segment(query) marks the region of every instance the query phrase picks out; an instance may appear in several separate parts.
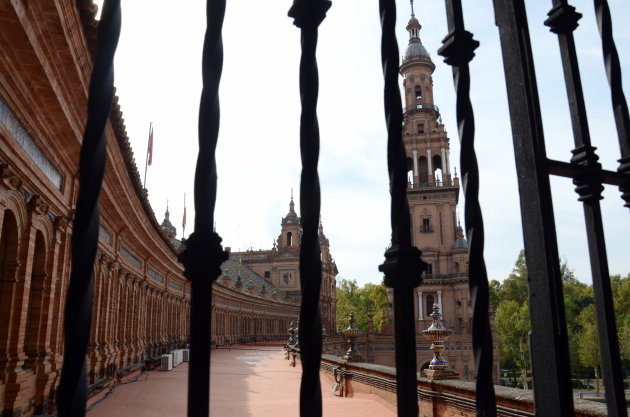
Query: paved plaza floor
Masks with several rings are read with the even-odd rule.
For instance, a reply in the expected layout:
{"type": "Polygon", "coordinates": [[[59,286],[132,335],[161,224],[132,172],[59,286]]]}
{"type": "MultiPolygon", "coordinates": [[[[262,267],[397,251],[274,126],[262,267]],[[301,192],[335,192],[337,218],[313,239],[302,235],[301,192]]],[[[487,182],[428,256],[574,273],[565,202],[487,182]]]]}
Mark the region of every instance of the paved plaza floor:
{"type": "MultiPolygon", "coordinates": [[[[216,349],[211,352],[211,416],[230,417],[299,417],[299,392],[302,366],[290,367],[280,346],[253,345],[236,345],[229,349],[216,349]]],[[[135,382],[119,385],[101,401],[93,405],[87,413],[87,417],[159,417],[186,417],[188,362],[184,362],[170,371],[153,370],[141,374],[135,382]]],[[[353,398],[342,398],[332,393],[328,381],[322,378],[323,417],[392,417],[396,415],[394,407],[371,395],[357,396],[353,398]]]]}

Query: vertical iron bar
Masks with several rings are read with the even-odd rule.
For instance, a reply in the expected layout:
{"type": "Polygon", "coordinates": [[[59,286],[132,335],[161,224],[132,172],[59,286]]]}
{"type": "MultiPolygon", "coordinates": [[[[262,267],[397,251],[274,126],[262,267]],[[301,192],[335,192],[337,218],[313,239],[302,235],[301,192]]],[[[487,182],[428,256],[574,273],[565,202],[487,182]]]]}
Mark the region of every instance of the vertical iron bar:
{"type": "Polygon", "coordinates": [[[553,6],[545,23],[558,37],[564,72],[576,148],[572,151],[574,155],[570,163],[589,168],[589,173],[574,179],[579,199],[583,203],[598,321],[598,326],[602,367],[609,416],[627,416],[624,394],[618,341],[613,304],[609,270],[608,266],[600,205],[603,175],[595,150],[591,142],[573,32],[577,27],[581,15],[564,0],[552,0],[553,6]]]}
{"type": "Polygon", "coordinates": [[[387,153],[391,198],[391,223],[392,231],[391,246],[385,253],[385,261],[379,268],[385,275],[384,284],[393,289],[397,392],[397,408],[399,417],[414,417],[418,416],[416,348],[414,309],[414,289],[422,282],[421,273],[426,270],[426,264],[420,258],[421,252],[411,244],[411,223],[407,195],[406,162],[402,136],[402,104],[398,82],[399,72],[399,52],[395,34],[396,14],[395,0],[379,0],[379,6],[382,30],[381,56],[384,78],[384,105],[388,136],[388,149],[387,153]]]}
{"type": "Polygon", "coordinates": [[[65,307],[64,330],[64,353],[62,373],[57,398],[57,408],[60,417],[81,417],[85,415],[87,396],[87,383],[85,359],[92,320],[93,288],[93,266],[96,254],[99,224],[99,208],[98,201],[103,179],[106,156],[106,141],[105,130],[112,103],[113,95],[114,70],[113,63],[121,28],[121,12],[119,0],[106,0],[103,5],[103,11],[99,26],[96,49],[89,89],[87,120],[80,153],[79,168],[80,183],[72,236],[72,269],[65,307]]]}
{"type": "Polygon", "coordinates": [[[300,391],[300,416],[322,417],[322,403],[319,371],[322,348],[322,328],[319,302],[322,270],[318,229],[320,214],[320,187],[317,169],[319,154],[319,129],[317,117],[318,81],[318,71],[316,57],[316,51],[319,27],[332,3],[327,0],[295,0],[287,15],[294,18],[294,24],[301,29],[301,55],[299,81],[302,111],[300,121],[300,143],[302,167],[300,190],[301,219],[303,232],[300,247],[300,278],[302,297],[299,325],[299,342],[303,370],[300,391]]]}
{"type": "Polygon", "coordinates": [[[465,198],[465,221],[469,247],[469,285],[473,308],[473,346],[476,370],[476,407],[478,416],[496,416],[496,401],[493,382],[493,357],[492,334],[488,317],[489,303],[489,287],[485,262],[483,257],[484,239],[483,219],[478,197],[479,187],[479,171],[474,146],[474,136],[475,130],[473,109],[470,100],[470,75],[468,63],[473,59],[475,50],[479,45],[471,33],[465,30],[461,0],[446,0],[447,18],[449,32],[438,53],[445,57],[445,62],[453,67],[453,75],[457,98],[456,109],[460,140],[462,149],[460,161],[465,198]]]}
{"type": "Polygon", "coordinates": [[[213,229],[217,187],[217,178],[215,154],[218,138],[220,119],[220,108],[218,91],[222,72],[223,57],[222,28],[226,4],[225,0],[206,0],[206,31],[204,39],[202,66],[203,85],[200,104],[199,119],[199,150],[195,174],[194,198],[195,212],[195,220],[194,231],[186,242],[186,247],[179,257],[185,268],[184,276],[191,281],[190,354],[190,362],[188,380],[188,417],[207,417],[209,413],[210,381],[210,361],[211,309],[212,285],[221,273],[220,265],[229,257],[222,249],[220,236],[213,229]]]}
{"type": "Polygon", "coordinates": [[[570,374],[568,340],[564,309],[556,232],[548,173],[546,167],[546,155],[536,80],[526,15],[523,0],[494,0],[495,16],[500,35],[518,177],[528,278],[530,317],[532,325],[530,336],[530,347],[534,388],[535,411],[538,416],[573,416],[573,404],[570,374]]]}
{"type": "MultiPolygon", "coordinates": [[[[630,175],[630,120],[627,102],[623,91],[622,82],[621,70],[619,58],[612,33],[612,22],[607,0],[594,0],[594,4],[597,21],[598,26],[602,40],[602,46],[606,73],[611,89],[611,96],[621,155],[620,164],[618,168],[618,172],[630,175]]],[[[622,198],[627,203],[623,206],[630,208],[630,182],[627,182],[620,187],[622,198]]]]}

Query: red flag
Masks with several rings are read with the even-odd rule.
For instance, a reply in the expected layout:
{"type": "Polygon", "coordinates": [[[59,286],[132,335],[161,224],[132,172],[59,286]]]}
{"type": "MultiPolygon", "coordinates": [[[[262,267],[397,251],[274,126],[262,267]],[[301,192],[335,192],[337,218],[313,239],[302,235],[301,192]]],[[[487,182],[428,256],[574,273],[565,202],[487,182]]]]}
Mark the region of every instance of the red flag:
{"type": "Polygon", "coordinates": [[[153,142],[153,133],[152,122],[150,125],[149,139],[148,141],[147,158],[148,162],[147,163],[149,166],[152,165],[153,142]]]}

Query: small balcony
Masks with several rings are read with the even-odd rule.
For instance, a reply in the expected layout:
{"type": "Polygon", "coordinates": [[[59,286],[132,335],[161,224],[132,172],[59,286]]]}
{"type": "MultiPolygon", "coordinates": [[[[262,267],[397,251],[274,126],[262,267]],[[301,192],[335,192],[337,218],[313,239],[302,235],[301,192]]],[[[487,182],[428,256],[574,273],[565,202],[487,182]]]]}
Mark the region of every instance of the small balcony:
{"type": "Polygon", "coordinates": [[[430,225],[423,224],[422,226],[421,224],[420,231],[422,233],[430,233],[434,231],[433,225],[428,224],[430,225]]]}

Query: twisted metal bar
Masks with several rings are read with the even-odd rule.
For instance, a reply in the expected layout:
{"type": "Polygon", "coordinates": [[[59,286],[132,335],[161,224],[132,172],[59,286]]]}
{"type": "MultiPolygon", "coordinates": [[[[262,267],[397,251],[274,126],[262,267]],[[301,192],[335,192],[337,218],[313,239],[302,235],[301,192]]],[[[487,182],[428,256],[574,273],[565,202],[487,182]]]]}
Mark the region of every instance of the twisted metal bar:
{"type": "Polygon", "coordinates": [[[508,97],[521,206],[521,213],[527,266],[531,324],[530,343],[534,388],[535,413],[542,416],[574,416],[571,386],[567,328],[566,323],[554,215],[538,94],[526,13],[523,0],[494,0],[495,20],[499,30],[508,97]]]}
{"type": "Polygon", "coordinates": [[[223,58],[222,29],[226,3],[225,0],[207,0],[207,26],[204,40],[202,66],[203,87],[201,96],[199,116],[199,151],[196,168],[194,194],[195,214],[195,229],[186,242],[186,248],[178,258],[185,266],[184,276],[191,281],[190,356],[188,384],[188,417],[207,417],[209,413],[210,381],[210,352],[211,316],[212,284],[219,276],[221,272],[220,266],[229,256],[222,248],[220,237],[213,229],[217,187],[217,179],[215,155],[220,123],[219,87],[222,71],[223,58]]]}
{"type": "Polygon", "coordinates": [[[468,63],[474,58],[474,50],[480,45],[465,28],[461,0],[446,0],[447,19],[449,32],[438,52],[452,68],[455,88],[457,97],[456,104],[456,114],[461,145],[461,156],[460,161],[465,199],[465,222],[470,254],[469,265],[469,286],[473,309],[473,347],[476,370],[476,407],[478,416],[496,416],[496,400],[493,385],[493,355],[492,334],[488,317],[489,303],[489,287],[485,262],[483,257],[484,239],[484,229],[479,197],[479,173],[474,145],[475,123],[473,110],[470,98],[470,75],[468,63]]]}
{"type": "Polygon", "coordinates": [[[106,0],[103,5],[103,11],[98,31],[97,44],[89,90],[88,103],[88,115],[80,153],[79,168],[80,183],[72,236],[72,269],[65,308],[64,331],[64,351],[63,366],[57,398],[58,416],[78,417],[86,415],[87,384],[85,359],[92,320],[93,288],[93,265],[96,254],[99,224],[99,210],[98,201],[103,179],[106,155],[106,138],[104,134],[112,103],[114,74],[113,61],[121,29],[121,12],[119,0],[106,0]]]}
{"type": "Polygon", "coordinates": [[[421,273],[426,270],[426,264],[420,258],[421,252],[411,245],[411,225],[407,194],[406,163],[402,135],[402,105],[398,82],[399,56],[397,40],[395,35],[396,7],[394,0],[379,0],[379,7],[382,29],[381,56],[384,78],[384,104],[388,136],[388,170],[390,179],[391,201],[391,222],[392,232],[391,247],[385,253],[386,261],[378,267],[385,275],[385,285],[394,289],[395,343],[396,357],[397,399],[398,416],[418,416],[414,306],[413,291],[421,282],[421,273]]]}
{"type": "Polygon", "coordinates": [[[302,168],[300,191],[301,219],[303,232],[300,248],[300,278],[302,297],[299,324],[299,343],[303,370],[300,391],[300,415],[304,417],[309,416],[320,417],[322,413],[322,403],[319,371],[322,348],[322,327],[319,302],[322,270],[318,230],[320,215],[320,187],[317,169],[319,153],[319,129],[316,110],[318,95],[318,71],[316,57],[316,50],[319,27],[332,3],[327,0],[295,0],[287,15],[294,18],[294,24],[301,29],[301,46],[302,50],[299,80],[302,111],[300,121],[300,141],[302,168]]]}
{"type": "Polygon", "coordinates": [[[598,321],[598,326],[603,375],[607,393],[606,398],[609,416],[627,416],[615,319],[600,204],[603,178],[602,170],[591,142],[573,32],[578,26],[578,21],[582,16],[564,0],[552,0],[553,6],[545,23],[558,37],[564,72],[576,148],[572,151],[574,155],[570,163],[588,168],[586,174],[575,176],[573,181],[583,203],[598,321]]]}
{"type": "MultiPolygon", "coordinates": [[[[620,62],[612,32],[612,24],[609,6],[607,0],[594,0],[594,4],[598,27],[602,41],[602,47],[607,78],[609,82],[611,90],[611,96],[621,155],[620,164],[618,168],[618,172],[630,175],[630,120],[627,102],[623,90],[620,62]]],[[[622,199],[627,203],[623,206],[630,208],[630,181],[627,181],[619,188],[622,193],[622,199]]]]}

